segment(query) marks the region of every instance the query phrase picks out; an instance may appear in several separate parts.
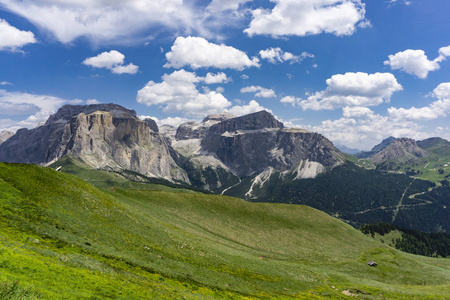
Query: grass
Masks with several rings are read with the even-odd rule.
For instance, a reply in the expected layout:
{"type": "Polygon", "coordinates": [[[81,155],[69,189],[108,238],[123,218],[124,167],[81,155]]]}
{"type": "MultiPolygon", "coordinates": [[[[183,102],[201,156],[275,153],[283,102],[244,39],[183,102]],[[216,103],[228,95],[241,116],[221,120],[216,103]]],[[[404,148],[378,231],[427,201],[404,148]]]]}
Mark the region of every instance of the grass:
{"type": "Polygon", "coordinates": [[[349,293],[365,299],[379,299],[383,297],[391,299],[418,298],[437,299],[450,298],[450,260],[429,258],[406,254],[365,236],[350,226],[319,211],[306,206],[247,202],[235,198],[168,189],[120,187],[115,183],[107,189],[100,189],[71,175],[32,165],[0,164],[0,282],[20,282],[19,287],[37,294],[39,299],[214,299],[259,299],[263,298],[322,299],[350,299],[349,293]],[[375,260],[380,266],[373,268],[366,265],[368,260],[375,260]]]}

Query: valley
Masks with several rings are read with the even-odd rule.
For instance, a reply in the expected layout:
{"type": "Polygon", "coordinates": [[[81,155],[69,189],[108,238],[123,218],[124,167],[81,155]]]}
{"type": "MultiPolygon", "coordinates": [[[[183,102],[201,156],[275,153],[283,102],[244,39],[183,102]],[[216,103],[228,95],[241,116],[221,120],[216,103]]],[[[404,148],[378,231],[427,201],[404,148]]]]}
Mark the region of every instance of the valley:
{"type": "Polygon", "coordinates": [[[27,295],[25,299],[54,299],[107,298],[126,299],[173,298],[262,299],[268,298],[297,299],[343,299],[357,297],[368,299],[449,298],[450,260],[413,255],[393,249],[395,231],[388,243],[366,236],[355,228],[365,224],[384,222],[425,232],[449,232],[450,190],[446,165],[433,179],[424,169],[440,167],[447,158],[447,140],[433,139],[418,142],[408,139],[390,139],[362,159],[342,153],[324,136],[306,130],[287,128],[270,113],[263,111],[239,117],[228,114],[209,115],[201,123],[187,122],[176,128],[160,128],[150,119],[140,120],[134,112],[112,104],[83,106],[64,106],[43,125],[31,130],[20,130],[0,144],[0,173],[1,248],[0,269],[0,294],[27,295]],[[367,266],[368,261],[376,261],[377,267],[367,266]]]}
{"type": "Polygon", "coordinates": [[[18,280],[19,286],[38,298],[51,299],[110,298],[137,299],[160,298],[209,298],[258,299],[262,298],[309,299],[345,299],[350,294],[369,299],[382,297],[393,299],[432,297],[439,298],[449,297],[450,261],[446,259],[435,259],[403,253],[368,237],[350,226],[308,206],[248,202],[234,198],[168,188],[162,190],[153,184],[141,189],[120,187],[124,182],[111,183],[107,189],[99,189],[71,175],[38,166],[0,163],[1,246],[0,278],[2,282],[18,280]],[[367,265],[368,260],[376,261],[380,267],[373,268],[367,265]]]}

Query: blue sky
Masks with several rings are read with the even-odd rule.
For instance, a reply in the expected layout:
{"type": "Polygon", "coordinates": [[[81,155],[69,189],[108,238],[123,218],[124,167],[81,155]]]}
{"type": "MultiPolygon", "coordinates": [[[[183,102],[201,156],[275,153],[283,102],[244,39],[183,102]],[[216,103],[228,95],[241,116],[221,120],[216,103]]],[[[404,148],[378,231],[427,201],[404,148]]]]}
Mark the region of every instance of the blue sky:
{"type": "Polygon", "coordinates": [[[297,126],[321,133],[336,143],[359,149],[368,149],[390,135],[420,139],[438,135],[450,140],[450,28],[448,18],[450,2],[443,0],[278,0],[267,1],[257,0],[189,0],[121,0],[0,0],[0,130],[16,130],[22,127],[33,128],[64,104],[116,103],[135,110],[141,116],[151,116],[163,123],[176,125],[188,119],[201,120],[206,114],[227,111],[237,115],[268,109],[288,126],[297,126]]]}

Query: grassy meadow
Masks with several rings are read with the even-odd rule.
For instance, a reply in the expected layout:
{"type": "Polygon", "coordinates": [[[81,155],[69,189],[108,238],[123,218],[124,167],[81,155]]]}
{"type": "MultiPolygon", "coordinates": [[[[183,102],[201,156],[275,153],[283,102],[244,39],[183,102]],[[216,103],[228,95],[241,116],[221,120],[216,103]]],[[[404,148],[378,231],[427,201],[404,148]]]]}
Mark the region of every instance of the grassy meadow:
{"type": "Polygon", "coordinates": [[[232,197],[205,194],[162,185],[131,182],[115,174],[106,172],[100,178],[96,172],[95,183],[91,173],[74,164],[73,171],[86,181],[72,175],[37,166],[0,163],[0,299],[264,299],[450,299],[450,260],[424,257],[404,253],[366,236],[352,227],[308,206],[248,202],[232,197]],[[368,267],[368,260],[375,260],[379,267],[368,267]]]}

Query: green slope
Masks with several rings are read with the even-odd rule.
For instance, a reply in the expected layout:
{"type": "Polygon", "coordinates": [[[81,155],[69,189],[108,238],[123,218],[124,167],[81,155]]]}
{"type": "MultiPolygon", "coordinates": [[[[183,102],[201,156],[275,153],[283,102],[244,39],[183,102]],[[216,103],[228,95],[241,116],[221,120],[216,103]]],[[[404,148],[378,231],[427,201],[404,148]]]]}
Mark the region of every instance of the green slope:
{"type": "Polygon", "coordinates": [[[189,192],[116,188],[101,190],[71,175],[32,165],[0,164],[0,296],[5,282],[19,281],[20,288],[38,295],[39,299],[158,299],[205,298],[231,299],[274,298],[323,298],[350,299],[352,294],[367,299],[394,298],[450,298],[450,260],[421,257],[403,253],[369,238],[351,227],[321,212],[306,206],[246,202],[235,198],[189,192]],[[380,266],[374,268],[366,265],[368,260],[375,260],[380,266]]]}

